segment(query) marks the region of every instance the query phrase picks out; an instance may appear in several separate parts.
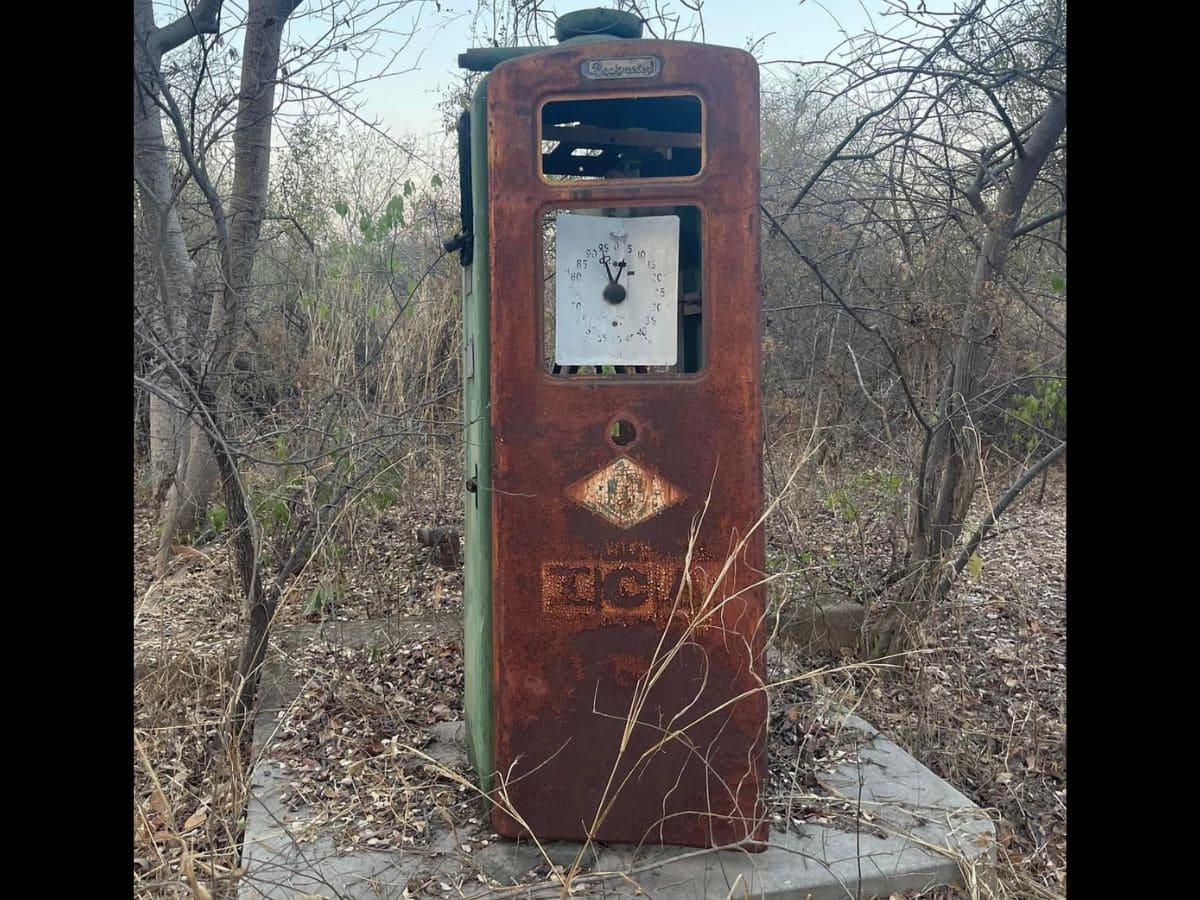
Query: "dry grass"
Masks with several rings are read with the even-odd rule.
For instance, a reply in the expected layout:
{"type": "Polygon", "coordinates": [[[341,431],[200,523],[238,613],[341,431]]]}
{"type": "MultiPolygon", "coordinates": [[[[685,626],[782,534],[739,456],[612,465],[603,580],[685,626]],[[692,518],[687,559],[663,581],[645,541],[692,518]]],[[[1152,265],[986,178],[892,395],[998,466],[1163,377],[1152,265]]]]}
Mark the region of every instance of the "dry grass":
{"type": "Polygon", "coordinates": [[[147,518],[141,515],[135,529],[135,585],[143,589],[135,593],[134,866],[135,892],[142,897],[202,896],[229,882],[237,867],[236,843],[246,790],[240,766],[229,761],[218,736],[231,695],[240,618],[237,602],[230,597],[224,548],[211,548],[210,563],[195,557],[177,560],[177,569],[148,594],[150,563],[155,541],[147,518]]]}
{"type": "MultiPolygon", "coordinates": [[[[884,678],[875,668],[812,676],[812,671],[852,660],[802,659],[781,649],[770,656],[771,681],[787,683],[771,694],[772,782],[767,798],[775,828],[803,828],[806,821],[832,821],[856,828],[858,813],[813,789],[814,773],[847,751],[820,726],[817,704],[849,705],[995,816],[1000,824],[1000,884],[1003,897],[1060,897],[1065,891],[1063,483],[1054,475],[1042,506],[1028,496],[1013,508],[1001,536],[983,545],[981,572],[957,586],[950,605],[926,635],[930,648],[884,678]]],[[[265,750],[288,762],[311,831],[332,822],[346,847],[420,847],[433,830],[454,821],[473,842],[489,842],[482,808],[463,772],[452,771],[422,757],[430,723],[461,715],[461,664],[452,633],[439,642],[386,641],[352,650],[319,642],[296,649],[287,663],[306,685],[265,750]],[[354,792],[342,789],[350,767],[354,792]]],[[[236,841],[245,782],[214,740],[231,696],[231,661],[242,624],[221,540],[175,562],[178,567],[140,607],[136,625],[135,872],[138,897],[229,896],[237,873],[236,841]]],[[[337,562],[348,581],[340,603],[322,614],[336,622],[437,611],[452,620],[461,608],[461,576],[440,571],[413,539],[413,524],[457,521],[456,494],[446,489],[441,471],[419,467],[407,472],[410,487],[402,501],[386,512],[356,510],[355,558],[337,562]]],[[[869,580],[890,556],[889,498],[873,493],[878,479],[856,485],[869,466],[841,464],[848,476],[814,474],[769,521],[769,549],[778,566],[797,570],[777,584],[777,596],[799,596],[815,582],[844,588],[869,580]],[[858,501],[859,515],[847,517],[842,488],[858,501]],[[797,549],[809,556],[793,566],[797,549]]],[[[145,597],[153,538],[146,511],[136,526],[135,608],[145,597]]],[[[584,887],[600,873],[554,869],[549,860],[538,877],[584,887]]],[[[280,612],[281,627],[301,622],[306,590],[298,590],[280,612]]],[[[949,888],[923,894],[926,900],[955,897],[949,888]]],[[[312,583],[324,576],[319,565],[302,577],[312,583]]]]}
{"type": "MultiPolygon", "coordinates": [[[[134,820],[134,877],[138,897],[187,897],[208,892],[215,897],[230,895],[235,880],[246,787],[244,761],[230,757],[221,739],[234,693],[236,659],[244,633],[242,604],[233,585],[226,536],[175,556],[167,576],[156,584],[151,581],[151,558],[156,544],[152,509],[141,507],[135,523],[134,594],[135,641],[134,820]]],[[[339,622],[410,615],[439,609],[453,619],[461,607],[461,573],[441,571],[414,539],[412,522],[427,521],[444,499],[437,473],[415,469],[405,471],[411,493],[406,502],[381,511],[367,504],[353,511],[354,531],[339,531],[338,540],[357,540],[356,554],[342,553],[334,564],[315,564],[295,580],[276,614],[280,630],[321,619],[331,627],[339,622]],[[315,615],[304,615],[312,586],[342,570],[348,574],[342,599],[315,615]]],[[[311,681],[311,693],[300,706],[325,704],[336,719],[346,703],[360,710],[359,718],[379,726],[396,719],[395,706],[410,706],[416,697],[431,699],[410,681],[381,698],[380,685],[397,679],[395,661],[413,649],[394,646],[348,653],[344,649],[316,644],[294,652],[288,664],[311,681]]],[[[461,715],[461,660],[454,649],[447,665],[451,680],[443,697],[461,715]]],[[[343,748],[318,741],[319,753],[336,755],[343,748]]],[[[396,731],[419,745],[421,737],[412,728],[396,731]]]]}
{"type": "MultiPolygon", "coordinates": [[[[386,615],[458,602],[461,581],[454,575],[434,574],[410,542],[416,524],[436,524],[452,493],[450,473],[457,475],[459,302],[457,268],[445,259],[397,294],[386,281],[368,276],[324,277],[287,317],[269,308],[256,319],[234,395],[246,418],[233,418],[245,451],[262,462],[245,465],[240,475],[263,535],[266,569],[286,555],[301,523],[350,480],[358,486],[323,525],[308,565],[288,583],[276,623],[386,615]]],[[[231,756],[222,739],[234,693],[235,663],[244,631],[242,603],[236,590],[224,534],[197,547],[179,547],[165,576],[153,583],[149,557],[156,542],[151,509],[141,508],[135,521],[134,874],[138,896],[180,896],[228,893],[235,877],[244,803],[246,761],[231,756]]]]}
{"type": "MultiPolygon", "coordinates": [[[[999,827],[999,889],[1004,898],[1059,898],[1066,892],[1065,655],[1065,478],[1060,468],[1050,475],[1042,504],[1037,502],[1039,487],[1034,483],[1001,520],[999,535],[982,545],[977,573],[964,572],[943,608],[923,628],[923,652],[912,655],[885,679],[852,676],[843,688],[859,713],[980,806],[991,811],[999,827]]],[[[796,541],[822,567],[821,584],[874,601],[869,589],[889,566],[893,551],[895,504],[871,461],[842,461],[837,470],[816,473],[788,511],[774,521],[773,543],[781,554],[791,553],[796,541]]],[[[993,490],[980,492],[972,515],[981,516],[1003,478],[993,473],[993,490]]],[[[803,597],[812,587],[805,579],[788,580],[793,597],[803,597]]],[[[829,661],[823,657],[797,658],[790,664],[812,667],[829,661]]]]}

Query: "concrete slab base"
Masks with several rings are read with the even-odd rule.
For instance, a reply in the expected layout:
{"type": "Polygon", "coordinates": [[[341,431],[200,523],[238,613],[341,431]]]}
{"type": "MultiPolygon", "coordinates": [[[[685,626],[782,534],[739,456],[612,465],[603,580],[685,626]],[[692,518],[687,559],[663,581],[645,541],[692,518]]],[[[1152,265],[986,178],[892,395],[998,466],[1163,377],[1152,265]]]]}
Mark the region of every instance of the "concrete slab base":
{"type": "MultiPolygon", "coordinates": [[[[858,753],[821,783],[870,815],[869,825],[854,833],[831,825],[805,824],[801,834],[772,832],[768,851],[761,853],[609,845],[590,847],[585,858],[587,875],[576,882],[573,896],[618,897],[646,896],[668,900],[699,898],[786,898],[800,900],[866,900],[908,890],[956,883],[980,898],[994,897],[995,829],[989,818],[969,800],[859,718],[847,714],[843,725],[857,735],[858,753]]],[[[298,845],[288,832],[280,799],[288,786],[277,765],[265,760],[253,770],[239,900],[258,898],[403,898],[416,896],[483,897],[506,885],[505,896],[552,897],[561,893],[561,885],[545,880],[548,861],[531,842],[496,842],[480,847],[474,839],[487,837],[486,830],[436,833],[425,850],[337,854],[329,837],[298,845]],[[530,885],[530,872],[540,869],[542,881],[530,885]],[[405,892],[412,883],[426,885],[422,893],[405,892]],[[475,848],[464,853],[460,840],[475,848]]],[[[467,772],[462,723],[449,722],[436,726],[435,742],[425,751],[452,768],[467,772]]],[[[553,843],[542,847],[551,864],[569,866],[579,851],[579,844],[553,843]]]]}

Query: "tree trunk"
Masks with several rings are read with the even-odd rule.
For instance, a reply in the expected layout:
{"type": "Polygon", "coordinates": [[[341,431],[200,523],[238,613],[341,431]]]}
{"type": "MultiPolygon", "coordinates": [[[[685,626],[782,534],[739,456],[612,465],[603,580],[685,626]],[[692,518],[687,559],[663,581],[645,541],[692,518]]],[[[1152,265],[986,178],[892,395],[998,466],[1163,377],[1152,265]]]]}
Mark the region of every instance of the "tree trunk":
{"type": "MultiPolygon", "coordinates": [[[[219,311],[215,303],[209,331],[213,341],[212,370],[222,375],[217,397],[218,410],[227,405],[229,389],[228,373],[238,333],[246,316],[246,290],[250,284],[260,230],[266,208],[275,89],[281,42],[287,19],[299,5],[299,0],[250,0],[235,139],[235,171],[229,221],[229,271],[219,311]]],[[[240,686],[232,725],[235,737],[245,744],[251,737],[246,728],[256,696],[271,626],[280,594],[279,585],[264,586],[255,527],[243,508],[240,515],[246,520],[235,548],[248,610],[249,628],[239,661],[240,686]]],[[[232,459],[221,466],[228,504],[244,503],[232,472],[232,459]]]]}
{"type": "MultiPolygon", "coordinates": [[[[299,0],[251,0],[248,11],[238,110],[234,139],[234,178],[226,221],[228,230],[223,255],[224,287],[214,300],[208,327],[206,371],[217,379],[215,394],[219,415],[227,412],[232,360],[245,318],[247,298],[262,223],[266,209],[276,79],[282,35],[288,17],[299,4],[299,0]]],[[[213,210],[219,218],[225,212],[213,210]]]]}
{"type": "MultiPolygon", "coordinates": [[[[211,184],[201,184],[212,209],[218,233],[224,286],[213,298],[200,371],[206,372],[205,381],[214,380],[215,414],[223,420],[228,412],[232,360],[245,318],[247,290],[250,283],[260,229],[265,213],[276,78],[282,35],[288,17],[298,5],[297,0],[259,0],[249,5],[234,145],[234,181],[227,215],[211,184]]],[[[202,522],[214,486],[217,467],[207,437],[198,425],[193,427],[176,471],[175,483],[163,522],[155,566],[157,576],[163,574],[170,556],[170,546],[180,531],[190,531],[202,522]]],[[[194,170],[192,174],[200,181],[204,173],[194,170]]]]}
{"type": "Polygon", "coordinates": [[[976,264],[962,326],[951,395],[951,431],[958,446],[945,465],[934,526],[938,530],[934,548],[941,558],[958,540],[971,503],[979,470],[979,440],[971,405],[979,386],[979,381],[990,362],[995,341],[992,332],[992,312],[1000,278],[1003,274],[1020,215],[1038,174],[1051,154],[1066,124],[1066,97],[1052,97],[1025,145],[1023,155],[1014,166],[1012,181],[1002,193],[993,212],[976,264]]]}
{"type": "MultiPolygon", "coordinates": [[[[172,201],[171,181],[159,111],[152,94],[160,59],[154,48],[152,9],[148,0],[140,0],[135,5],[135,38],[134,49],[134,157],[135,175],[140,203],[142,227],[153,253],[158,286],[158,308],[153,320],[163,340],[179,347],[187,329],[187,299],[194,287],[195,266],[187,251],[177,206],[172,201]]],[[[182,412],[152,392],[149,403],[149,447],[153,491],[156,501],[161,504],[175,479],[181,453],[183,420],[182,412]]]]}
{"type": "MultiPolygon", "coordinates": [[[[155,328],[158,337],[180,364],[188,364],[196,353],[189,340],[189,312],[197,306],[196,267],[186,246],[178,205],[173,192],[168,153],[159,106],[159,72],[163,53],[197,34],[215,30],[215,16],[220,3],[204,2],[190,15],[162,29],[155,27],[151,0],[136,0],[134,7],[134,170],[140,202],[142,225],[154,254],[159,304],[156,314],[145,317],[155,328]]],[[[181,525],[190,530],[203,518],[214,484],[215,465],[201,434],[202,458],[194,465],[189,465],[188,449],[195,444],[195,428],[185,428],[184,413],[153,393],[150,400],[150,451],[155,499],[162,504],[160,549],[156,561],[156,573],[162,575],[171,546],[181,525]]],[[[174,382],[164,376],[161,380],[164,387],[174,382]]]]}
{"type": "Polygon", "coordinates": [[[157,394],[151,393],[149,397],[149,456],[152,486],[155,503],[161,505],[174,481],[175,470],[179,460],[184,422],[182,413],[157,394]]]}
{"type": "MultiPolygon", "coordinates": [[[[876,655],[896,654],[908,643],[907,628],[927,615],[931,607],[944,596],[952,582],[942,571],[961,534],[974,494],[980,470],[980,445],[973,404],[982,377],[990,361],[993,346],[992,315],[996,295],[1023,207],[1037,176],[1052,153],[1066,125],[1066,97],[1053,96],[1023,146],[1012,171],[1011,181],[1001,194],[993,210],[982,212],[986,228],[964,308],[955,362],[943,387],[938,424],[927,440],[926,457],[917,491],[917,506],[908,562],[910,596],[895,603],[877,630],[873,649],[876,655]]],[[[982,208],[977,196],[973,205],[982,208]]]]}
{"type": "MultiPolygon", "coordinates": [[[[300,0],[249,0],[234,145],[234,178],[228,212],[192,147],[184,145],[185,159],[212,212],[220,256],[223,287],[214,293],[203,347],[185,354],[186,338],[170,350],[184,370],[173,372],[177,384],[191,386],[199,403],[177,466],[172,502],[167,505],[156,563],[157,574],[164,572],[175,532],[204,509],[200,500],[219,471],[231,528],[234,563],[246,599],[250,625],[239,663],[240,682],[232,725],[237,740],[248,741],[247,723],[255,698],[274,611],[280,595],[279,582],[264,586],[259,535],[247,508],[247,499],[234,453],[224,439],[223,423],[228,421],[233,357],[245,320],[247,299],[260,231],[266,207],[276,77],[283,31],[300,0]]],[[[146,91],[158,89],[155,81],[164,46],[176,46],[198,33],[214,33],[221,0],[203,0],[194,10],[164,29],[154,28],[150,0],[135,0],[135,42],[140,85],[135,83],[135,103],[143,100],[136,152],[145,158],[145,169],[165,178],[158,189],[139,173],[139,187],[159,203],[143,205],[158,210],[159,218],[150,234],[158,251],[164,317],[177,324],[185,289],[195,290],[195,270],[172,269],[163,262],[190,263],[174,203],[162,203],[169,177],[159,111],[146,91]]],[[[168,114],[180,142],[189,139],[179,110],[168,102],[168,114]]],[[[297,548],[279,576],[282,581],[296,568],[302,548],[297,548]]]]}
{"type": "Polygon", "coordinates": [[[217,466],[205,430],[197,423],[187,423],[175,473],[162,515],[160,539],[154,562],[154,571],[156,579],[165,574],[171,555],[172,542],[181,536],[195,534],[206,521],[208,509],[217,485],[217,466]]]}

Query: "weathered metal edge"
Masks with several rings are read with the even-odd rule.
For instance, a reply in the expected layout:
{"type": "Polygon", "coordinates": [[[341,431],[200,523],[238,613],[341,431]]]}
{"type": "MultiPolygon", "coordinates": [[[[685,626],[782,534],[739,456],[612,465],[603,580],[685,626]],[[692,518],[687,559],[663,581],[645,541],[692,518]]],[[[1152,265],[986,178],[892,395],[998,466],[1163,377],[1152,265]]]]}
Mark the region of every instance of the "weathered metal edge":
{"type": "Polygon", "coordinates": [[[492,607],[491,423],[490,414],[490,302],[487,147],[488,143],[487,92],[489,76],[484,75],[471,102],[471,177],[473,185],[473,227],[474,255],[470,273],[470,296],[464,297],[464,352],[469,355],[464,376],[464,480],[475,489],[464,490],[464,663],[466,738],[469,760],[477,773],[482,791],[491,791],[493,770],[492,607]]]}

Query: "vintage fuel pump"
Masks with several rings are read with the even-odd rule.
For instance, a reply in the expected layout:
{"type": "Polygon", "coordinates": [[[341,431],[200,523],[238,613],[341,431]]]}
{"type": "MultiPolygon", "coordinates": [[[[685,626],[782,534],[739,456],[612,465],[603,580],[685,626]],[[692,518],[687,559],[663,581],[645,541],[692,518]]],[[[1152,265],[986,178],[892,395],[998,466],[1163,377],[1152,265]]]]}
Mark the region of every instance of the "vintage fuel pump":
{"type": "Polygon", "coordinates": [[[766,699],[764,693],[762,512],[758,255],[758,66],[747,52],[687,42],[642,39],[639,18],[611,10],[585,10],[560,17],[555,47],[473,49],[459,56],[460,67],[486,72],[459,127],[463,230],[446,244],[460,253],[464,268],[466,717],[469,757],[493,798],[493,827],[514,838],[525,831],[511,810],[540,838],[755,847],[767,837],[759,794],[765,771],[766,699]]]}

